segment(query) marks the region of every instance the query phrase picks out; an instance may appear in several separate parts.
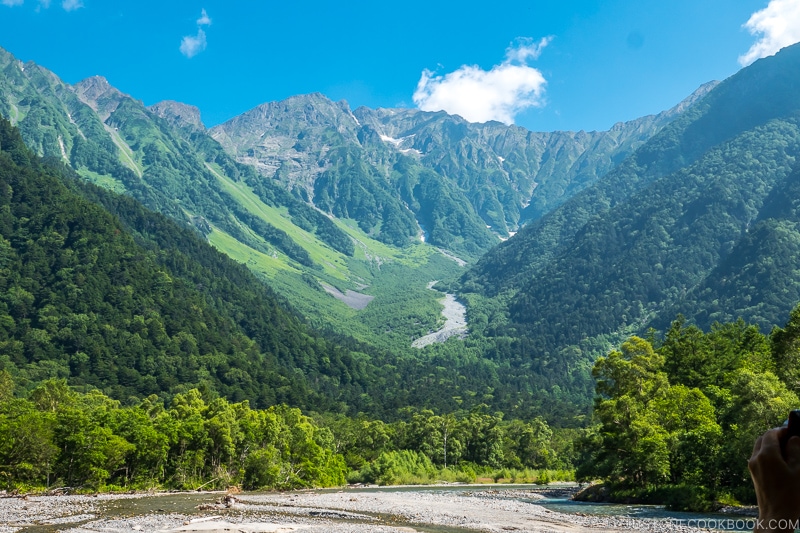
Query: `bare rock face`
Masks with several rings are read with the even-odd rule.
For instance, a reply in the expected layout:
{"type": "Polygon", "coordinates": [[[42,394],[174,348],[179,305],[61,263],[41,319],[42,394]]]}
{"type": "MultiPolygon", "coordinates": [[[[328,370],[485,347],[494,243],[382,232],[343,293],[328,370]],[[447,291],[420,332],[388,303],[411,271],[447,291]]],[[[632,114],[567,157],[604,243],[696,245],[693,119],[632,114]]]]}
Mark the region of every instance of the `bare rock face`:
{"type": "Polygon", "coordinates": [[[251,110],[209,130],[209,134],[229,152],[242,162],[257,167],[263,175],[280,179],[286,187],[292,189],[296,187],[306,190],[309,196],[313,196],[314,182],[331,166],[326,157],[332,145],[358,145],[357,136],[359,125],[345,102],[335,103],[319,93],[294,96],[282,101],[262,104],[251,110]]]}
{"type": "Polygon", "coordinates": [[[73,91],[80,100],[97,112],[101,120],[105,121],[117,108],[120,104],[127,96],[109,84],[109,83],[103,76],[94,76],[79,82],[72,87],[73,91]]]}
{"type": "Polygon", "coordinates": [[[170,100],[166,100],[148,107],[148,110],[167,121],[174,126],[181,128],[186,128],[197,131],[205,131],[205,126],[201,120],[200,111],[197,107],[179,102],[170,100]]]}

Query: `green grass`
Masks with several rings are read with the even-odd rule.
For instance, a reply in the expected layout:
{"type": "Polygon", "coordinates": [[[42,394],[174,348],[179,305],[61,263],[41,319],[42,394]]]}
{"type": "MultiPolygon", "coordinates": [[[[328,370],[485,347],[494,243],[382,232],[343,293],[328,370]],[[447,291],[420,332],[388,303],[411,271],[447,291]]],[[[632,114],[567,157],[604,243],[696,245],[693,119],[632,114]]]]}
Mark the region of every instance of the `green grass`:
{"type": "Polygon", "coordinates": [[[348,280],[348,269],[345,256],[326,245],[313,235],[292,223],[284,209],[275,208],[264,203],[246,184],[228,179],[215,165],[207,164],[221,186],[238,202],[252,214],[260,218],[265,222],[287,233],[295,242],[306,250],[313,261],[322,267],[326,274],[340,280],[348,280]]]}
{"type": "Polygon", "coordinates": [[[143,174],[143,170],[140,165],[136,160],[136,156],[130,147],[114,128],[104,124],[105,128],[120,151],[120,161],[136,173],[141,178],[143,174]]]}
{"type": "Polygon", "coordinates": [[[255,250],[232,237],[225,232],[214,227],[208,237],[209,242],[218,249],[237,261],[246,265],[255,272],[270,278],[276,275],[279,271],[288,270],[300,275],[300,271],[291,266],[286,257],[276,252],[274,256],[255,250]]]}
{"type": "Polygon", "coordinates": [[[123,183],[109,175],[103,175],[84,168],[77,171],[79,175],[88,181],[106,189],[108,189],[120,194],[125,194],[125,188],[123,183]]]}

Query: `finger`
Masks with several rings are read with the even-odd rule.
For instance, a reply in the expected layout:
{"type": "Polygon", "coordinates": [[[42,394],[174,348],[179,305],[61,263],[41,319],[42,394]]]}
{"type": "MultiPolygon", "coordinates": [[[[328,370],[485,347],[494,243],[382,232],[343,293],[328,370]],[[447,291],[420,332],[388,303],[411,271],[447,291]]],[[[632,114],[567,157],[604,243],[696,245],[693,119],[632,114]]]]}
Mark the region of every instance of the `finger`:
{"type": "Polygon", "coordinates": [[[793,468],[800,468],[800,437],[796,436],[792,436],[788,441],[786,445],[786,461],[789,466],[793,468]]]}
{"type": "Polygon", "coordinates": [[[760,451],[767,452],[772,448],[776,448],[780,449],[781,445],[781,441],[785,436],[785,435],[788,430],[787,428],[774,428],[769,430],[762,435],[760,451]]]}
{"type": "Polygon", "coordinates": [[[757,455],[761,448],[763,440],[763,436],[759,436],[755,442],[753,450],[751,457],[755,457],[757,455]]]}

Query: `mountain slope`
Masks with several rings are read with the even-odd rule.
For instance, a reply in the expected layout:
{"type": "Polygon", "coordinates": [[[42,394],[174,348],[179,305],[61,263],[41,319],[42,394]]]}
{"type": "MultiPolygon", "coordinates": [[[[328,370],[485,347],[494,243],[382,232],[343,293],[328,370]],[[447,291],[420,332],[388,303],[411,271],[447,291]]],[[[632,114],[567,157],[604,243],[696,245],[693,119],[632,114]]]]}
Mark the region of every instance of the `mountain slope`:
{"type": "Polygon", "coordinates": [[[505,229],[516,230],[521,225],[539,218],[603,175],[661,128],[686,110],[715,86],[717,82],[708,82],[673,108],[658,114],[615,125],[608,131],[576,132],[531,132],[519,127],[492,122],[474,124],[444,113],[431,113],[405,109],[377,109],[359,108],[354,112],[360,121],[380,132],[382,138],[402,151],[418,152],[422,164],[457,184],[484,219],[501,236],[506,237],[505,229]]]}
{"type": "Polygon", "coordinates": [[[0,300],[0,339],[3,368],[33,382],[50,377],[68,377],[72,384],[96,386],[119,398],[174,392],[203,383],[233,399],[247,398],[261,406],[282,402],[320,408],[341,400],[359,372],[350,352],[321,338],[285,309],[274,294],[243,267],[208,246],[198,235],[142,208],[137,202],[70,179],[68,169],[43,164],[26,149],[18,132],[0,118],[0,246],[2,250],[2,296],[0,300]],[[126,225],[84,195],[106,204],[128,221],[126,225]]]}
{"type": "Polygon", "coordinates": [[[673,319],[676,311],[684,310],[707,326],[709,320],[741,316],[767,327],[779,323],[796,302],[791,260],[795,211],[784,204],[793,192],[793,174],[800,148],[800,48],[796,45],[756,63],[724,81],[601,180],[490,253],[462,278],[462,289],[506,301],[510,328],[530,340],[528,356],[532,358],[595,338],[641,331],[649,324],[663,325],[673,319]],[[762,277],[767,263],[772,277],[762,277]],[[774,258],[760,255],[774,252],[781,254],[774,258]],[[746,289],[747,294],[734,294],[735,289],[746,289]],[[780,263],[789,269],[778,271],[780,263]]]}
{"type": "Polygon", "coordinates": [[[317,326],[398,351],[409,350],[413,340],[436,330],[441,322],[439,293],[426,289],[430,281],[453,279],[462,273],[461,258],[473,261],[529,218],[535,218],[609,170],[615,162],[689,107],[696,95],[669,112],[616,126],[609,132],[537,134],[495,123],[476,125],[442,113],[423,113],[411,110],[350,110],[345,103],[334,103],[317,93],[264,105],[208,132],[195,108],[176,102],[161,102],[149,108],[95,76],[70,87],[52,73],[32,63],[23,64],[0,49],[0,111],[18,125],[27,144],[40,155],[63,160],[90,182],[134,197],[149,208],[191,226],[216,247],[248,267],[288,299],[317,326]],[[369,303],[365,309],[352,308],[336,298],[350,290],[369,303]]]}
{"type": "Polygon", "coordinates": [[[757,218],[753,221],[725,259],[698,285],[653,322],[656,327],[665,327],[665,315],[682,314],[699,325],[707,328],[714,322],[732,321],[741,316],[767,330],[779,324],[784,310],[793,308],[800,299],[800,208],[800,165],[795,163],[795,170],[774,187],[765,200],[757,218]]]}

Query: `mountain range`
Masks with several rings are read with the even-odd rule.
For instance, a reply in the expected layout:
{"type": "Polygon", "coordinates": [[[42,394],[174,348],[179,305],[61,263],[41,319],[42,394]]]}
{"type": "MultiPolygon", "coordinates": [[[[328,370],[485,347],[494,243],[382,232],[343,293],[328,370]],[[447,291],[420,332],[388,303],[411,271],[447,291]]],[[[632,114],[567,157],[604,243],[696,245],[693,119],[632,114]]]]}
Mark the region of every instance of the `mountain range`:
{"type": "Polygon", "coordinates": [[[527,221],[535,219],[596,180],[714,86],[709,83],[670,111],[617,125],[609,131],[537,133],[499,123],[471,124],[456,116],[411,110],[355,109],[313,93],[262,106],[207,131],[196,107],[168,101],[148,107],[96,76],[69,86],[48,70],[31,62],[24,64],[0,50],[0,112],[19,128],[28,146],[41,156],[61,159],[90,182],[136,198],[147,207],[194,227],[214,245],[264,278],[320,327],[330,327],[358,338],[402,349],[439,326],[437,293],[426,289],[428,282],[457,277],[465,261],[472,262],[527,221]],[[333,297],[350,292],[373,298],[366,310],[353,309],[333,297]]]}
{"type": "MultiPolygon", "coordinates": [[[[96,76],[70,86],[42,66],[21,62],[0,49],[0,113],[16,126],[27,147],[52,164],[66,165],[88,182],[131,198],[174,220],[248,268],[319,330],[389,352],[422,375],[434,366],[444,375],[450,366],[469,378],[473,401],[531,401],[587,405],[592,360],[629,334],[667,326],[679,312],[704,327],[741,316],[767,329],[778,323],[800,298],[794,266],[800,254],[796,205],[798,133],[800,47],[795,46],[753,64],[722,83],[709,82],[669,111],[618,124],[604,132],[533,132],[495,122],[475,124],[445,113],[403,109],[354,109],[316,93],[264,104],[222,124],[206,129],[197,108],[171,100],[147,106],[96,76]],[[437,280],[467,303],[470,337],[424,348],[421,363],[410,343],[441,326],[439,292],[428,289],[437,280]]],[[[441,393],[443,405],[464,402],[456,385],[441,393]]],[[[405,400],[424,403],[420,388],[405,400]]]]}

